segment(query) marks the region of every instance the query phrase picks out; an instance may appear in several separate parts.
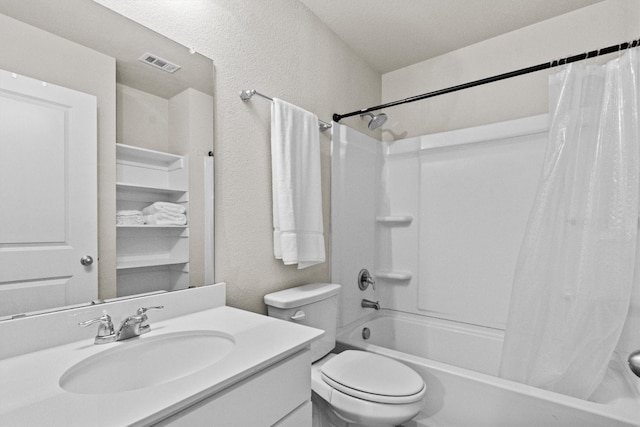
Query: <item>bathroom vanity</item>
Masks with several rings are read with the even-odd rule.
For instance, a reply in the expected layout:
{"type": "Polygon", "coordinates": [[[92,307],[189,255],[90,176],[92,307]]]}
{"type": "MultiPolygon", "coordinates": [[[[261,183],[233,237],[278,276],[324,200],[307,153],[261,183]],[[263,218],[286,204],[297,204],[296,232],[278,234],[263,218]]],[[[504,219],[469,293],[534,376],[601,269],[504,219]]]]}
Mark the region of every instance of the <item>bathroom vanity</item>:
{"type": "Polygon", "coordinates": [[[0,426],[19,426],[61,425],[68,426],[227,426],[240,425],[263,426],[302,426],[311,424],[310,358],[309,345],[324,332],[224,306],[224,283],[185,291],[166,293],[8,321],[0,322],[0,335],[3,344],[0,353],[0,426]],[[105,310],[112,318],[115,325],[141,307],[161,306],[166,308],[148,312],[151,331],[138,337],[105,344],[93,344],[97,327],[80,328],[78,322],[102,316],[105,310]]]}

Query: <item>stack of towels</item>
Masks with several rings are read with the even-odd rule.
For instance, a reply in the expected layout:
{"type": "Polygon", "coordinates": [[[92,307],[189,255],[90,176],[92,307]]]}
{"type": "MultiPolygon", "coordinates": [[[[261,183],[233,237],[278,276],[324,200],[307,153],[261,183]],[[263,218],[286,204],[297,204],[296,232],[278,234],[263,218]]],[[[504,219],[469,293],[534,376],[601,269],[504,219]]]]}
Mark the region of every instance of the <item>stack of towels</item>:
{"type": "Polygon", "coordinates": [[[136,210],[120,210],[116,212],[116,225],[144,225],[144,220],[143,216],[142,211],[136,210]]]}
{"type": "Polygon", "coordinates": [[[184,225],[188,222],[185,214],[186,210],[184,206],[174,203],[157,201],[153,203],[142,210],[142,215],[144,220],[144,224],[159,225],[184,225]]]}

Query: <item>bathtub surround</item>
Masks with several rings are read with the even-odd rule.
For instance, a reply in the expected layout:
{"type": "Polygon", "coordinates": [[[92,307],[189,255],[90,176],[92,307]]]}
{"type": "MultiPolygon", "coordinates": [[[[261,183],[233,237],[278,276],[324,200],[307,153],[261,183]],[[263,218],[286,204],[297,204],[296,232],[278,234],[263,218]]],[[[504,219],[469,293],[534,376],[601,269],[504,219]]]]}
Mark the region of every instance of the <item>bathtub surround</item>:
{"type": "Polygon", "coordinates": [[[506,378],[585,399],[589,397],[601,382],[626,320],[633,284],[638,236],[638,193],[640,186],[640,133],[638,129],[640,102],[640,49],[636,48],[602,66],[575,64],[550,77],[550,131],[542,175],[516,267],[500,374],[506,378]]]}
{"type": "MultiPolygon", "coordinates": [[[[464,425],[473,421],[462,416],[464,404],[480,395],[493,397],[477,407],[479,425],[511,426],[525,408],[538,407],[539,398],[546,410],[529,425],[570,425],[584,419],[590,420],[583,425],[634,425],[631,421],[639,415],[637,381],[623,362],[630,353],[622,351],[626,342],[619,343],[604,381],[594,398],[608,404],[606,418],[600,418],[601,406],[537,388],[498,378],[503,335],[506,325],[513,273],[542,168],[548,134],[547,115],[542,115],[472,128],[440,133],[383,144],[340,124],[334,124],[333,202],[332,276],[348,282],[363,267],[369,268],[376,279],[376,290],[359,290],[358,286],[343,286],[341,321],[344,329],[361,337],[363,327],[369,327],[360,320],[372,311],[360,308],[361,298],[380,299],[381,308],[416,314],[396,328],[388,326],[370,328],[371,340],[376,342],[381,337],[396,337],[390,345],[391,354],[423,373],[426,382],[436,388],[424,414],[424,426],[442,420],[443,425],[464,425]],[[421,334],[418,324],[428,321],[436,326],[421,334]],[[416,357],[426,357],[426,369],[414,364],[416,357]],[[482,372],[492,377],[467,373],[466,369],[482,372]],[[425,348],[431,349],[428,355],[420,355],[425,348]],[[473,360],[464,360],[466,355],[474,355],[473,360]],[[450,339],[463,336],[459,343],[450,339]],[[618,417],[627,421],[616,424],[618,417]],[[458,372],[453,366],[465,368],[458,372]],[[505,407],[518,409],[503,411],[505,407]]],[[[633,316],[626,323],[634,329],[633,316]]]]}
{"type": "Polygon", "coordinates": [[[357,285],[344,287],[341,327],[367,314],[369,310],[360,308],[361,299],[379,300],[382,307],[498,329],[506,328],[509,295],[512,283],[512,269],[515,264],[540,173],[547,135],[546,115],[533,118],[414,138],[381,145],[371,138],[340,124],[334,127],[332,186],[333,214],[332,278],[346,282],[356,279],[361,268],[367,268],[376,278],[376,290],[360,291],[357,285]],[[397,217],[407,220],[390,222],[384,219],[397,217]],[[505,178],[518,174],[518,179],[505,178]]]}
{"type": "MultiPolygon", "coordinates": [[[[368,314],[372,310],[361,307],[361,299],[367,299],[376,301],[384,290],[379,284],[377,293],[371,285],[364,291],[360,291],[357,281],[361,269],[366,268],[375,277],[376,248],[383,245],[376,245],[376,224],[375,220],[380,192],[380,183],[384,182],[380,173],[382,164],[383,147],[373,138],[341,124],[334,123],[332,130],[331,211],[332,234],[331,251],[331,275],[334,282],[343,284],[340,299],[341,306],[338,315],[338,326],[342,327],[368,314]]],[[[405,168],[405,173],[412,173],[412,168],[405,168]]]]}

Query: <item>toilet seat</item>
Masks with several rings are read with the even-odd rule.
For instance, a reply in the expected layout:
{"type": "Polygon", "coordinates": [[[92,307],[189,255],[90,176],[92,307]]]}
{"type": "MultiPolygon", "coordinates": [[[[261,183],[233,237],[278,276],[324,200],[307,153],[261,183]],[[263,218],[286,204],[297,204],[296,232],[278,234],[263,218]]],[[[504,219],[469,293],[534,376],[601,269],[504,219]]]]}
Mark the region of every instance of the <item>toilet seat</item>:
{"type": "Polygon", "coordinates": [[[421,401],[426,392],[426,387],[421,377],[414,371],[401,363],[389,358],[372,353],[350,350],[337,355],[322,365],[320,369],[322,380],[334,389],[354,398],[382,404],[409,404],[421,401]]]}

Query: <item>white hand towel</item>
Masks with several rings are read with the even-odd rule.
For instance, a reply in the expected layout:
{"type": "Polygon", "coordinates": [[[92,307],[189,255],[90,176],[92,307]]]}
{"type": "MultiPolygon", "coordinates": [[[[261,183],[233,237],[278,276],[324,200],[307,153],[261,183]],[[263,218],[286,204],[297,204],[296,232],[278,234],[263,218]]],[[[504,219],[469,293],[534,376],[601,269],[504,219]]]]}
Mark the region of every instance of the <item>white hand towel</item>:
{"type": "Polygon", "coordinates": [[[272,105],[271,130],[273,208],[274,250],[275,257],[282,260],[286,265],[297,264],[299,269],[325,262],[325,249],[323,231],[320,155],[318,127],[318,118],[313,114],[293,105],[274,98],[272,105]]]}

